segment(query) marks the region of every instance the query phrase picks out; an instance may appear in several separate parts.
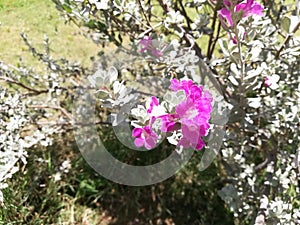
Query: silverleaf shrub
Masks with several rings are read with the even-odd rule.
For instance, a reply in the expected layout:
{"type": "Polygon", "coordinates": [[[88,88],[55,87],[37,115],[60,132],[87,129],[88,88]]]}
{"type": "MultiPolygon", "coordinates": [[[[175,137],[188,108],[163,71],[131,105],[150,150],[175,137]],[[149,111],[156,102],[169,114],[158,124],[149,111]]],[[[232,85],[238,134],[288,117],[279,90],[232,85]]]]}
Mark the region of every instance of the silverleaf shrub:
{"type": "MultiPolygon", "coordinates": [[[[6,187],[5,180],[13,175],[17,170],[17,163],[21,160],[26,164],[26,149],[36,144],[49,145],[53,134],[66,131],[72,124],[71,106],[74,90],[82,85],[80,81],[108,62],[114,57],[109,55],[114,44],[117,49],[138,48],[139,41],[146,37],[151,37],[168,42],[175,42],[188,49],[203,62],[208,70],[203,76],[213,76],[218,83],[221,95],[230,111],[223,142],[220,153],[214,162],[220,170],[220,175],[224,176],[222,187],[217,193],[234,216],[236,224],[300,224],[299,178],[300,148],[299,114],[300,96],[300,41],[299,28],[300,24],[299,5],[294,2],[289,4],[285,1],[262,1],[263,15],[242,16],[246,10],[234,12],[234,5],[252,2],[209,0],[187,1],[167,0],[131,1],[123,0],[109,1],[73,0],[52,0],[66,20],[88,28],[86,36],[104,48],[100,63],[95,62],[95,68],[83,68],[80,64],[72,63],[64,59],[54,59],[47,53],[47,39],[45,40],[46,53],[38,53],[23,34],[23,39],[35,56],[45,63],[46,68],[44,76],[38,76],[34,71],[24,67],[16,68],[4,63],[0,64],[1,79],[7,83],[7,87],[1,90],[1,120],[1,136],[0,172],[0,189],[6,187]],[[233,26],[228,25],[219,12],[224,8],[232,12],[233,26]],[[59,112],[59,118],[54,118],[55,112],[59,112]],[[30,132],[26,132],[29,126],[30,132]]],[[[128,75],[134,78],[151,70],[154,77],[162,77],[162,72],[154,69],[156,65],[151,64],[128,68],[128,75]]],[[[181,69],[180,62],[172,68],[165,65],[163,73],[168,79],[173,68],[178,77],[185,77],[186,67],[181,69]]],[[[99,123],[106,123],[108,118],[100,118],[99,123]]],[[[188,74],[193,80],[197,78],[188,74]]]]}

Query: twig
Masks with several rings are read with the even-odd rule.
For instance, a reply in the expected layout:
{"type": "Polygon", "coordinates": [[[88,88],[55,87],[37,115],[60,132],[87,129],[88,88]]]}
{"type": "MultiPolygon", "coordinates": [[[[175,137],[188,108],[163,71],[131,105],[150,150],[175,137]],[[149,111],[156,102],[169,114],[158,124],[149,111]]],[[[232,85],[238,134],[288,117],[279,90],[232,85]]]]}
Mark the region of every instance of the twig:
{"type": "MultiPolygon", "coordinates": [[[[186,41],[192,46],[196,53],[196,55],[202,59],[203,59],[202,51],[201,49],[195,41],[193,40],[192,39],[188,33],[185,29],[179,26],[176,27],[179,28],[183,33],[183,37],[185,41],[186,41]]],[[[169,11],[168,5],[164,4],[163,0],[158,0],[158,1],[160,5],[163,9],[165,13],[168,13],[169,11]]]]}
{"type": "Polygon", "coordinates": [[[55,106],[39,105],[29,105],[26,107],[31,108],[45,108],[57,110],[60,110],[64,116],[65,116],[71,121],[73,121],[73,117],[67,112],[67,110],[59,106],[55,106]]]}
{"type": "Polygon", "coordinates": [[[162,22],[161,22],[157,24],[148,29],[139,35],[138,38],[142,38],[143,37],[150,32],[163,24],[162,22]]]}
{"type": "MultiPolygon", "coordinates": [[[[245,86],[244,82],[245,70],[245,63],[242,50],[242,45],[241,40],[238,33],[237,24],[234,20],[233,22],[233,27],[234,33],[238,48],[240,69],[241,73],[240,80],[239,97],[240,107],[244,110],[245,103],[244,98],[245,86]]],[[[234,12],[232,8],[232,13],[234,12]]]]}
{"type": "Polygon", "coordinates": [[[152,27],[150,22],[147,16],[146,15],[141,2],[142,1],[138,0],[139,5],[141,9],[142,13],[145,18],[147,22],[147,25],[150,27],[152,27]]]}
{"type": "Polygon", "coordinates": [[[289,33],[285,40],[282,44],[278,51],[277,51],[275,55],[275,59],[278,59],[280,55],[281,52],[289,41],[293,36],[295,33],[300,27],[300,20],[298,23],[292,31],[293,32],[289,33]]]}
{"type": "Polygon", "coordinates": [[[264,161],[258,165],[254,167],[255,172],[258,172],[266,168],[270,162],[270,159],[268,158],[266,159],[264,160],[266,161],[264,161]]]}
{"type": "Polygon", "coordinates": [[[0,80],[3,80],[9,83],[14,84],[15,84],[24,88],[27,90],[28,90],[35,93],[36,94],[46,93],[49,91],[47,90],[37,90],[26,85],[18,81],[14,80],[13,79],[8,77],[0,76],[0,80]]]}
{"type": "Polygon", "coordinates": [[[100,125],[113,125],[109,122],[97,121],[93,123],[92,122],[88,123],[79,122],[75,122],[72,124],[69,122],[54,122],[56,123],[50,122],[39,122],[33,123],[31,124],[42,125],[58,126],[71,125],[74,127],[77,126],[83,126],[100,125]]]}
{"type": "Polygon", "coordinates": [[[20,72],[20,69],[12,65],[6,63],[0,60],[0,66],[2,64],[8,67],[12,68],[12,69],[17,71],[20,72]]]}
{"type": "Polygon", "coordinates": [[[217,31],[217,35],[216,36],[212,42],[212,46],[210,50],[209,55],[207,57],[210,59],[211,58],[216,45],[218,39],[219,39],[221,28],[221,22],[219,22],[217,31]]]}
{"type": "Polygon", "coordinates": [[[214,34],[216,21],[217,20],[218,10],[219,6],[221,2],[221,0],[217,0],[216,4],[215,5],[213,18],[212,29],[213,30],[211,34],[210,34],[208,46],[207,51],[207,56],[210,60],[213,51],[211,45],[212,47],[214,34]]]}
{"type": "Polygon", "coordinates": [[[178,1],[181,8],[180,12],[182,13],[185,18],[187,22],[188,29],[191,30],[191,23],[193,23],[193,22],[189,17],[187,13],[181,0],[178,1]]]}
{"type": "Polygon", "coordinates": [[[168,5],[163,2],[163,0],[158,0],[158,1],[160,5],[163,9],[165,13],[169,12],[169,10],[168,5]]]}

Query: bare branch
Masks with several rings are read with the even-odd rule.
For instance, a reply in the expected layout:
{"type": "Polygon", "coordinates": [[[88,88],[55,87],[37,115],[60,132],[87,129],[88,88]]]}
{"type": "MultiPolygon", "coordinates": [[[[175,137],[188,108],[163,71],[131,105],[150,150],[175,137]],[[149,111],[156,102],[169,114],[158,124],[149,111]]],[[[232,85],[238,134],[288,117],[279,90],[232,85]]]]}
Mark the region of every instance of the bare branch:
{"type": "Polygon", "coordinates": [[[0,76],[0,80],[2,80],[9,83],[18,85],[18,86],[22,87],[27,90],[31,92],[34,92],[36,94],[46,93],[49,91],[47,90],[38,90],[28,86],[20,82],[8,77],[2,76],[0,76]]]}
{"type": "Polygon", "coordinates": [[[29,105],[28,108],[45,108],[57,110],[60,110],[65,117],[66,117],[71,121],[73,121],[73,117],[67,112],[67,110],[59,106],[55,106],[39,105],[29,105]]]}
{"type": "MultiPolygon", "coordinates": [[[[212,55],[213,50],[212,45],[213,47],[213,43],[215,39],[214,40],[214,35],[216,22],[218,18],[218,11],[219,7],[221,4],[221,0],[217,0],[216,4],[215,5],[213,19],[212,26],[212,30],[213,30],[211,34],[210,35],[209,41],[208,44],[207,53],[207,57],[210,59],[212,55]]],[[[220,30],[220,28],[219,28],[217,29],[220,30]]],[[[220,27],[220,23],[219,26],[220,27]]],[[[220,32],[218,31],[218,33],[220,32]]]]}
{"type": "Polygon", "coordinates": [[[292,31],[286,38],[277,52],[276,51],[275,58],[278,59],[279,57],[281,52],[289,41],[293,36],[295,33],[300,27],[300,20],[298,23],[292,31]]]}

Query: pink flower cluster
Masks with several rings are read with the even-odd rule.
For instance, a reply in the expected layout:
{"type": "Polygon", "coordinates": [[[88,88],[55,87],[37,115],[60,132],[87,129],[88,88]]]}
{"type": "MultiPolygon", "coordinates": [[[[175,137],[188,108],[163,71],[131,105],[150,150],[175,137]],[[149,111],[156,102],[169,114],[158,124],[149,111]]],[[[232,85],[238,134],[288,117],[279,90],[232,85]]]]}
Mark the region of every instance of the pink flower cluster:
{"type": "MultiPolygon", "coordinates": [[[[247,17],[255,15],[261,16],[265,15],[263,13],[263,6],[253,0],[246,0],[234,6],[234,11],[233,13],[236,13],[240,11],[243,11],[242,17],[247,17]]],[[[225,19],[231,28],[233,25],[233,19],[232,12],[230,10],[231,4],[229,0],[224,0],[224,3],[225,7],[218,11],[219,15],[219,16],[222,22],[224,22],[224,18],[225,19]]]]}
{"type": "Polygon", "coordinates": [[[212,97],[208,91],[203,92],[203,87],[194,84],[192,80],[184,80],[180,81],[174,78],[171,82],[170,89],[176,92],[182,90],[185,92],[186,98],[175,107],[175,113],[171,114],[165,112],[161,110],[156,110],[160,107],[158,99],[152,96],[150,105],[147,111],[150,118],[149,125],[141,128],[134,128],[132,132],[132,136],[135,137],[135,145],[138,147],[144,146],[148,149],[154,148],[158,139],[158,135],[151,129],[152,124],[158,119],[161,121],[161,131],[166,133],[176,131],[175,124],[178,124],[177,129],[181,129],[182,136],[178,142],[177,146],[182,146],[186,148],[193,148],[200,151],[205,145],[202,137],[207,135],[210,127],[209,121],[212,108],[212,97]],[[152,112],[156,111],[156,113],[152,112]]]}
{"type": "Polygon", "coordinates": [[[162,52],[154,47],[153,44],[152,38],[149,36],[144,36],[142,40],[141,39],[140,43],[143,47],[141,48],[141,52],[144,52],[149,51],[153,56],[158,57],[162,56],[162,52]]]}
{"type": "MultiPolygon", "coordinates": [[[[238,21],[233,21],[234,15],[232,14],[236,14],[242,12],[242,16],[243,18],[255,15],[259,16],[263,16],[264,15],[263,11],[264,9],[262,5],[258,3],[253,0],[246,0],[238,4],[237,4],[232,7],[231,4],[232,0],[223,0],[224,4],[225,7],[218,11],[218,15],[220,19],[222,25],[226,30],[230,27],[233,27],[234,23],[238,23],[238,21]]],[[[232,40],[236,45],[236,39],[235,34],[233,38],[232,36],[232,40]]],[[[242,38],[244,39],[246,35],[245,31],[244,34],[242,38]]]]}

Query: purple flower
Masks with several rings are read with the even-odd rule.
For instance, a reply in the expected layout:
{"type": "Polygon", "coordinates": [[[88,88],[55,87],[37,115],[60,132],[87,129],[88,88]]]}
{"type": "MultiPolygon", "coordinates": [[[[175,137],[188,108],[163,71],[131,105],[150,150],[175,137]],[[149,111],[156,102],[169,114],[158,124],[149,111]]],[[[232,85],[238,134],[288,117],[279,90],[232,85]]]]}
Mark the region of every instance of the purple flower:
{"type": "Polygon", "coordinates": [[[183,147],[187,147],[192,147],[199,150],[204,146],[203,143],[202,137],[207,135],[208,130],[210,127],[208,121],[210,118],[211,106],[211,102],[207,101],[208,102],[204,103],[208,105],[203,105],[204,101],[200,98],[195,101],[190,98],[179,104],[176,108],[176,112],[179,115],[180,119],[183,138],[179,143],[184,143],[183,147]]]}
{"type": "MultiPolygon", "coordinates": [[[[265,15],[263,13],[263,6],[253,0],[247,0],[237,4],[234,8],[234,13],[236,13],[242,10],[243,12],[242,18],[243,17],[247,17],[255,15],[261,16],[265,15]]],[[[223,21],[225,20],[227,21],[227,25],[228,23],[230,28],[231,27],[233,26],[232,12],[231,14],[230,10],[226,7],[218,11],[219,17],[223,26],[227,27],[225,22],[223,21]]],[[[229,1],[224,1],[224,4],[228,6],[229,1]]]]}
{"type": "Polygon", "coordinates": [[[212,109],[211,102],[212,102],[212,98],[208,91],[203,92],[203,87],[201,86],[195,85],[192,80],[186,80],[178,81],[177,79],[173,79],[171,82],[170,89],[176,91],[180,90],[184,90],[186,95],[186,99],[177,106],[176,111],[179,115],[180,116],[184,116],[180,113],[185,111],[186,113],[189,112],[188,114],[192,113],[193,110],[195,112],[194,113],[202,114],[208,116],[208,118],[210,117],[210,113],[212,109]],[[181,110],[179,109],[182,108],[181,112],[177,110],[181,110]],[[192,111],[191,109],[192,107],[193,109],[192,111]]]}
{"type": "Polygon", "coordinates": [[[246,17],[254,15],[262,16],[264,15],[263,11],[263,7],[262,5],[258,3],[253,0],[247,0],[246,2],[244,1],[236,6],[235,8],[236,12],[240,12],[238,11],[243,10],[243,17],[246,17]]]}
{"type": "Polygon", "coordinates": [[[197,116],[199,112],[194,103],[196,103],[190,98],[188,98],[182,102],[181,103],[177,105],[176,109],[176,113],[178,114],[180,118],[185,119],[192,119],[197,116]]]}
{"type": "Polygon", "coordinates": [[[229,6],[230,6],[230,0],[224,0],[223,3],[224,1],[224,5],[229,6]]]}
{"type": "Polygon", "coordinates": [[[161,131],[164,132],[168,132],[172,131],[176,122],[176,120],[178,117],[178,115],[174,114],[168,114],[165,110],[160,104],[159,106],[159,101],[156,97],[152,96],[150,100],[149,106],[147,109],[147,114],[148,114],[150,118],[150,122],[149,123],[151,128],[156,119],[160,119],[162,123],[161,131]]]}
{"type": "Polygon", "coordinates": [[[141,52],[146,52],[144,51],[148,50],[149,46],[153,45],[152,44],[152,38],[149,36],[144,36],[142,40],[141,39],[140,43],[143,47],[142,46],[141,52]]]}
{"type": "Polygon", "coordinates": [[[232,13],[226,8],[222,8],[222,9],[218,11],[218,13],[221,23],[223,27],[227,27],[225,21],[224,23],[224,19],[225,19],[231,28],[233,26],[232,13]]]}
{"type": "Polygon", "coordinates": [[[141,39],[140,43],[143,47],[141,48],[141,52],[150,51],[152,55],[158,57],[162,56],[162,52],[154,47],[153,45],[152,38],[149,36],[144,36],[142,40],[141,39]]]}
{"type": "Polygon", "coordinates": [[[272,84],[270,77],[265,77],[264,81],[264,85],[267,87],[270,87],[272,84]]]}
{"type": "Polygon", "coordinates": [[[273,74],[273,75],[265,77],[264,81],[264,85],[267,87],[269,87],[274,90],[275,89],[277,89],[279,87],[278,82],[280,80],[280,76],[276,74],[273,74]]]}
{"type": "Polygon", "coordinates": [[[199,150],[203,148],[204,144],[202,137],[207,135],[208,130],[210,127],[208,121],[210,118],[210,114],[212,110],[212,98],[208,91],[203,92],[203,87],[195,85],[191,80],[187,81],[179,81],[176,79],[172,79],[170,88],[174,90],[184,90],[186,94],[186,99],[177,105],[176,110],[176,114],[179,116],[181,125],[182,133],[183,136],[178,143],[178,145],[182,145],[184,147],[191,147],[199,150]]]}
{"type": "Polygon", "coordinates": [[[166,133],[169,132],[174,131],[174,127],[176,123],[178,120],[179,116],[176,114],[168,114],[160,116],[159,115],[158,119],[161,119],[162,123],[161,131],[166,133]]]}
{"type": "Polygon", "coordinates": [[[193,85],[193,81],[191,80],[185,80],[179,81],[176,79],[172,79],[171,82],[170,89],[174,91],[184,90],[186,95],[189,95],[191,86],[193,85]]]}
{"type": "Polygon", "coordinates": [[[146,126],[141,128],[134,128],[131,135],[136,138],[134,142],[137,147],[145,146],[148,149],[154,148],[158,139],[158,135],[152,130],[152,126],[156,120],[160,120],[159,129],[164,133],[172,132],[181,128],[182,138],[178,141],[178,145],[188,148],[192,148],[200,150],[206,145],[202,139],[207,134],[210,127],[209,121],[212,108],[212,97],[208,91],[204,91],[202,86],[194,84],[192,80],[184,80],[180,81],[176,79],[172,79],[171,82],[170,89],[174,91],[184,90],[186,98],[175,107],[175,113],[171,114],[166,112],[164,107],[158,103],[159,101],[156,97],[152,96],[148,102],[146,108],[149,119],[146,126]],[[181,126],[174,126],[179,125],[181,126]]]}
{"type": "Polygon", "coordinates": [[[182,123],[181,129],[182,127],[182,133],[183,137],[179,140],[178,145],[181,145],[186,148],[190,148],[191,147],[197,150],[201,150],[205,145],[205,144],[200,135],[199,130],[199,124],[198,124],[194,122],[190,121],[187,123],[182,123]]]}
{"type": "Polygon", "coordinates": [[[156,119],[162,116],[167,115],[168,115],[163,106],[159,105],[159,101],[156,97],[152,96],[150,100],[149,104],[147,108],[147,113],[150,119],[149,123],[150,127],[152,126],[156,119]]]}
{"type": "Polygon", "coordinates": [[[138,128],[134,128],[132,132],[132,136],[136,138],[134,142],[134,144],[138,147],[146,146],[144,147],[149,150],[155,147],[156,145],[156,141],[158,140],[158,136],[151,130],[149,126],[144,126],[146,127],[138,128]]]}
{"type": "Polygon", "coordinates": [[[148,114],[151,114],[153,110],[154,107],[159,105],[159,102],[157,98],[153,96],[151,98],[150,105],[147,111],[148,114]]]}

